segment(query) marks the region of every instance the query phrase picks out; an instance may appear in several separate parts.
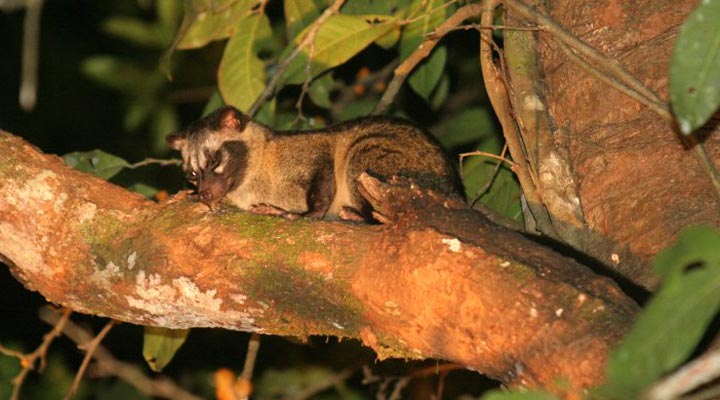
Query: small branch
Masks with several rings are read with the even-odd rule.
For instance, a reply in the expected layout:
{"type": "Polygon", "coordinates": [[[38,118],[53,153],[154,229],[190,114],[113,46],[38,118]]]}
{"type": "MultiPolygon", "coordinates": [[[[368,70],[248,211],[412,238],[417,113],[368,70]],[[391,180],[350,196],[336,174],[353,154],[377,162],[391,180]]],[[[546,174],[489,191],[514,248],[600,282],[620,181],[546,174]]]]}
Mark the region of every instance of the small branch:
{"type": "Polygon", "coordinates": [[[13,387],[13,391],[11,396],[11,400],[18,400],[22,385],[30,370],[35,369],[35,361],[40,357],[40,371],[44,370],[46,355],[49,348],[54,339],[59,336],[62,330],[69,320],[72,310],[65,308],[61,315],[56,318],[52,325],[54,325],[51,331],[44,335],[42,343],[34,352],[20,357],[21,364],[23,368],[17,376],[12,381],[13,387]]]}
{"type": "Polygon", "coordinates": [[[77,391],[80,382],[94,353],[102,341],[114,325],[115,325],[116,321],[111,319],[100,332],[100,333],[87,344],[79,345],[78,347],[86,351],[85,355],[71,387],[68,391],[65,397],[65,400],[70,399],[77,391]]]}
{"type": "Polygon", "coordinates": [[[525,31],[540,31],[544,30],[540,27],[534,26],[522,26],[498,25],[487,25],[472,23],[458,26],[450,30],[452,31],[465,30],[479,30],[477,31],[486,30],[502,30],[525,31]]]}
{"type": "MultiPolygon", "coordinates": [[[[159,397],[168,399],[187,400],[201,400],[201,398],[186,391],[171,380],[165,377],[152,379],[146,376],[141,369],[134,365],[118,360],[103,346],[98,344],[91,357],[96,361],[100,372],[120,378],[134,387],[141,393],[149,397],[159,397]]],[[[90,332],[71,321],[67,321],[62,328],[62,333],[79,345],[93,341],[93,336],[90,332]]],[[[39,312],[40,319],[49,324],[56,324],[60,318],[57,313],[48,308],[41,308],[39,312]]]]}
{"type": "Polygon", "coordinates": [[[6,347],[0,344],[0,353],[4,354],[5,355],[17,358],[21,361],[23,357],[23,353],[6,347]]]}
{"type": "Polygon", "coordinates": [[[464,153],[459,154],[460,159],[461,163],[463,159],[468,156],[482,156],[496,159],[500,161],[508,164],[513,170],[519,166],[514,162],[504,157],[505,151],[507,147],[506,145],[503,150],[503,154],[499,155],[491,153],[480,151],[476,151],[464,153]]]}
{"type": "Polygon", "coordinates": [[[129,169],[133,169],[145,166],[154,164],[162,166],[171,166],[173,165],[182,166],[182,160],[178,159],[163,159],[147,158],[139,162],[125,166],[129,169]]]}
{"type": "Polygon", "coordinates": [[[292,61],[308,46],[313,43],[317,33],[324,22],[333,15],[337,14],[344,3],[345,0],[335,0],[310,26],[305,36],[293,51],[293,52],[279,63],[272,78],[265,88],[265,89],[252,105],[247,113],[250,117],[254,116],[260,108],[275,92],[283,74],[292,61]]]}
{"type": "Polygon", "coordinates": [[[480,14],[482,10],[482,3],[468,5],[459,9],[449,18],[444,22],[436,27],[432,34],[427,37],[410,56],[408,56],[394,71],[394,76],[383,95],[371,114],[378,115],[386,113],[389,107],[392,103],[402,85],[414,68],[424,59],[429,56],[433,49],[442,38],[465,20],[469,18],[480,14]]]}
{"type": "Polygon", "coordinates": [[[683,394],[691,391],[710,381],[714,380],[720,376],[720,351],[713,351],[704,354],[681,368],[652,386],[643,398],[647,400],[662,400],[679,398],[683,394]]]}
{"type": "Polygon", "coordinates": [[[27,0],[24,24],[22,59],[22,67],[21,80],[19,94],[19,101],[21,108],[25,111],[30,111],[35,107],[37,99],[37,79],[40,30],[40,22],[43,4],[43,0],[27,0]]]}
{"type": "Polygon", "coordinates": [[[254,367],[256,360],[261,338],[259,334],[255,333],[252,333],[248,344],[248,348],[244,365],[243,370],[236,383],[235,392],[241,400],[247,400],[252,392],[252,386],[251,384],[254,367]]]}

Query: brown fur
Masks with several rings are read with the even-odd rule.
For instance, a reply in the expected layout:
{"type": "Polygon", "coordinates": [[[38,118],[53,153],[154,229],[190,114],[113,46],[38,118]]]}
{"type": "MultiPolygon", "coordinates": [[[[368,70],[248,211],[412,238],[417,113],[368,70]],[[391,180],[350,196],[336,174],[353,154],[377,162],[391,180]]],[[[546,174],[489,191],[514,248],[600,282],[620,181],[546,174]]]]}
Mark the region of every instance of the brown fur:
{"type": "Polygon", "coordinates": [[[305,215],[317,218],[333,219],[348,215],[354,215],[353,219],[370,219],[370,207],[359,192],[357,178],[361,173],[366,172],[382,180],[395,176],[406,177],[425,187],[452,197],[462,197],[462,186],[453,165],[437,143],[425,132],[405,121],[380,117],[363,118],[346,122],[323,129],[304,131],[274,131],[268,127],[254,122],[233,107],[225,107],[197,122],[181,133],[167,135],[169,147],[182,152],[184,169],[189,180],[197,186],[201,201],[211,206],[225,198],[232,204],[244,210],[272,214],[305,215]]]}

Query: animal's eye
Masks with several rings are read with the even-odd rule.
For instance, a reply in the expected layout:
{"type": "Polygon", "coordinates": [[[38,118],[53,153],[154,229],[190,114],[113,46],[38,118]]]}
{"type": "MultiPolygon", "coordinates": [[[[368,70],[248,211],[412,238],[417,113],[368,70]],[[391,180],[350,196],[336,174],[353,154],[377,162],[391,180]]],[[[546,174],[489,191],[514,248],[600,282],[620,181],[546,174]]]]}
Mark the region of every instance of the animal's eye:
{"type": "Polygon", "coordinates": [[[213,170],[220,166],[222,160],[222,156],[220,152],[218,152],[214,155],[213,155],[211,159],[209,160],[208,169],[213,170]]]}
{"type": "Polygon", "coordinates": [[[190,170],[186,172],[185,176],[187,180],[193,182],[197,180],[197,172],[194,170],[190,170]]]}

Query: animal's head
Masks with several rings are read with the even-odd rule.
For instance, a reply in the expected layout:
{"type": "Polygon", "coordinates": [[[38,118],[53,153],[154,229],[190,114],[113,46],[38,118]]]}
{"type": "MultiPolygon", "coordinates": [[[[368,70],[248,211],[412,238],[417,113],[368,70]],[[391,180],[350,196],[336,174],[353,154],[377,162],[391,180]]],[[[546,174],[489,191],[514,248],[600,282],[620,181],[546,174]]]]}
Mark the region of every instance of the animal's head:
{"type": "Polygon", "coordinates": [[[166,142],[171,149],[180,151],[183,159],[183,168],[187,180],[196,186],[201,202],[211,207],[223,199],[226,194],[239,186],[243,181],[248,162],[248,142],[245,131],[252,130],[249,126],[253,124],[246,115],[233,107],[229,106],[219,109],[191,125],[185,130],[178,133],[173,133],[166,136],[166,142]]]}

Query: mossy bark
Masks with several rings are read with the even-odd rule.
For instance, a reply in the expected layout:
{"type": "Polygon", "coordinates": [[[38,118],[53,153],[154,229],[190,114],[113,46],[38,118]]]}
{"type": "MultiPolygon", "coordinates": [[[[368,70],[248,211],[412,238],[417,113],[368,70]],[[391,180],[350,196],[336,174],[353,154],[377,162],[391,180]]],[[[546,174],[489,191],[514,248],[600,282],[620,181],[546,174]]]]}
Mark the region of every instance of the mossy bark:
{"type": "Polygon", "coordinates": [[[541,387],[560,393],[576,392],[601,382],[607,353],[628,328],[638,309],[610,280],[514,232],[491,224],[480,214],[411,185],[398,182],[384,184],[365,176],[362,181],[370,201],[391,223],[387,225],[363,225],[335,222],[302,220],[294,221],[243,213],[227,207],[212,211],[185,194],[174,196],[170,201],[156,204],[99,179],[67,168],[59,158],[45,155],[15,136],[0,132],[0,159],[13,156],[16,162],[0,164],[0,251],[16,278],[51,301],[84,313],[110,317],[131,323],[172,328],[213,327],[294,336],[321,334],[356,338],[377,351],[380,357],[439,358],[460,363],[514,386],[541,387]],[[559,381],[569,384],[558,388],[559,381]]]}

